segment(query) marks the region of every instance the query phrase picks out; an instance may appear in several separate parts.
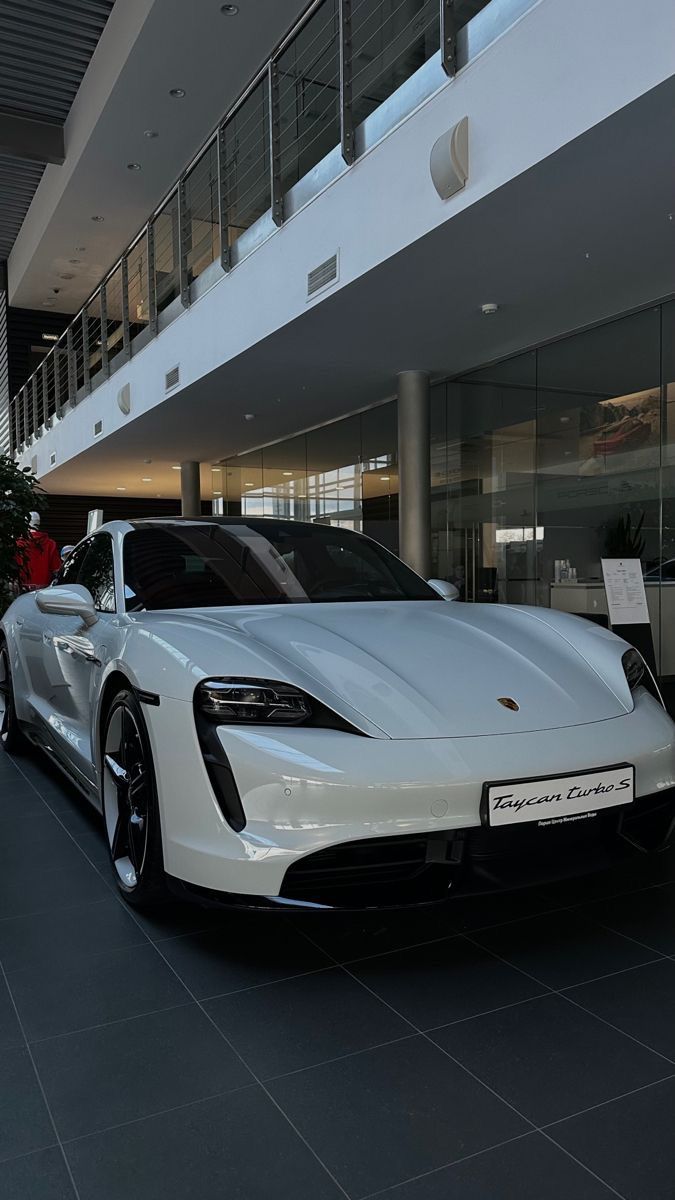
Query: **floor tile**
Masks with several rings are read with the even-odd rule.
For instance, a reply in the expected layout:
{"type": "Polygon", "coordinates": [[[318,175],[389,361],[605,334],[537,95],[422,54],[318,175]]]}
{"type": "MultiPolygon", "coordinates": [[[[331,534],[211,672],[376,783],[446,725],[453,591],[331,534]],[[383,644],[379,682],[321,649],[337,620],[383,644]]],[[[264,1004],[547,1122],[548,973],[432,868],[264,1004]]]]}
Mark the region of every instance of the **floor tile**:
{"type": "Polygon", "coordinates": [[[267,1078],[332,1059],[412,1034],[410,1026],[338,967],[328,970],[248,990],[207,1002],[206,1009],[259,1078],[267,1078]]]}
{"type": "Polygon", "coordinates": [[[41,797],[27,780],[16,772],[12,774],[0,774],[0,820],[5,821],[20,819],[25,817],[48,812],[41,797]]]}
{"type": "Polygon", "coordinates": [[[541,1134],[532,1133],[511,1142],[380,1194],[377,1200],[572,1200],[609,1200],[617,1195],[541,1134]]]}
{"type": "Polygon", "coordinates": [[[117,899],[110,897],[82,907],[59,909],[26,916],[0,920],[0,961],[7,972],[12,972],[50,961],[64,966],[77,959],[136,944],[147,942],[146,936],[117,899]]]}
{"type": "Polygon", "coordinates": [[[675,1062],[675,961],[663,959],[651,964],[572,989],[568,994],[572,1000],[675,1062]]]}
{"type": "Polygon", "coordinates": [[[150,944],[106,952],[71,964],[66,971],[56,960],[9,974],[8,981],[29,1041],[44,1038],[187,1003],[189,997],[179,981],[150,944]]]}
{"type": "Polygon", "coordinates": [[[446,937],[455,931],[452,916],[453,905],[450,903],[426,908],[377,913],[309,913],[295,916],[291,919],[295,927],[303,932],[337,961],[344,962],[423,943],[446,937]]]}
{"type": "Polygon", "coordinates": [[[675,883],[642,891],[589,906],[583,910],[590,917],[627,936],[631,937],[664,954],[675,954],[675,883]]]}
{"type": "Polygon", "coordinates": [[[663,1077],[669,1073],[669,1064],[555,994],[448,1027],[433,1034],[433,1039],[537,1125],[553,1121],[663,1077]]]}
{"type": "Polygon", "coordinates": [[[502,927],[475,933],[474,938],[481,945],[552,988],[558,989],[643,963],[655,957],[654,953],[576,913],[560,912],[502,927]]]}
{"type": "Polygon", "coordinates": [[[35,1061],[60,1138],[67,1140],[172,1108],[241,1088],[253,1082],[252,1076],[197,1005],[192,1003],[187,1006],[37,1043],[33,1048],[35,1061]]]}
{"type": "Polygon", "coordinates": [[[507,892],[459,896],[449,904],[449,914],[457,930],[461,932],[503,924],[537,915],[544,907],[538,889],[530,887],[507,892]]]}
{"type": "Polygon", "coordinates": [[[203,906],[196,902],[169,897],[160,907],[143,912],[137,911],[134,916],[150,939],[157,942],[189,933],[197,933],[213,929],[221,931],[225,937],[227,929],[231,929],[233,917],[232,911],[225,908],[203,906]]]}
{"type": "Polygon", "coordinates": [[[675,1190],[675,1140],[672,1135],[675,1124],[675,1080],[669,1080],[551,1127],[547,1132],[577,1158],[605,1180],[626,1200],[672,1200],[675,1190]]]}
{"type": "Polygon", "coordinates": [[[462,938],[452,938],[351,964],[349,971],[422,1030],[428,1029],[540,995],[549,989],[462,938]]]}
{"type": "Polygon", "coordinates": [[[520,1134],[527,1129],[526,1123],[485,1088],[420,1036],[277,1079],[267,1086],[305,1138],[351,1196],[364,1196],[520,1134]]]}
{"type": "MultiPolygon", "coordinates": [[[[14,1047],[24,1045],[24,1040],[12,1001],[4,979],[0,977],[0,1051],[14,1047]]],[[[0,1088],[3,1083],[0,1079],[0,1088]]]]}
{"type": "Polygon", "coordinates": [[[345,1200],[334,1183],[261,1088],[256,1087],[66,1144],[66,1151],[82,1200],[206,1200],[269,1200],[278,1193],[276,1181],[284,1180],[294,1200],[345,1200]]]}
{"type": "Polygon", "coordinates": [[[208,932],[169,939],[158,943],[163,954],[198,999],[208,998],[307,972],[330,965],[330,961],[298,932],[276,916],[248,919],[234,913],[229,922],[208,932]]]}
{"type": "Polygon", "coordinates": [[[6,1050],[0,1054],[0,1160],[18,1156],[55,1144],[56,1138],[35,1074],[28,1052],[25,1047],[6,1050]]]}
{"type": "Polygon", "coordinates": [[[672,880],[675,874],[675,858],[666,855],[652,856],[635,855],[607,870],[595,872],[572,879],[544,885],[538,889],[546,903],[562,907],[571,907],[634,892],[672,880]]]}
{"type": "Polygon", "coordinates": [[[50,870],[57,869],[66,870],[71,866],[78,866],[82,861],[81,853],[71,837],[59,824],[55,817],[44,809],[26,820],[0,822],[0,874],[4,874],[8,868],[15,867],[20,862],[23,866],[27,858],[32,869],[50,870]]]}
{"type": "Polygon", "coordinates": [[[0,1164],[0,1197],[4,1200],[75,1200],[75,1192],[60,1149],[55,1147],[12,1159],[0,1164]]]}
{"type": "Polygon", "coordinates": [[[103,820],[101,815],[85,797],[77,794],[72,797],[72,802],[55,810],[55,817],[78,841],[81,834],[97,834],[101,841],[105,845],[103,820]]]}
{"type": "Polygon", "coordinates": [[[56,866],[47,870],[33,864],[22,855],[9,867],[5,867],[0,873],[0,912],[4,918],[49,911],[61,908],[84,905],[110,896],[110,890],[94,868],[81,855],[77,863],[66,868],[56,866]]]}

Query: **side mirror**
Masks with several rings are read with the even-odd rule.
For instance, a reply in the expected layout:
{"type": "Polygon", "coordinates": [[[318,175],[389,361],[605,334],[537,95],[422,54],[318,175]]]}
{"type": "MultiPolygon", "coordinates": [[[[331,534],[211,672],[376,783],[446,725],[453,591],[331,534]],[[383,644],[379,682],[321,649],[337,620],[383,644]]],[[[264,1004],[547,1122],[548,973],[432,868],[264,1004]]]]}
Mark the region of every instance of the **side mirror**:
{"type": "Polygon", "coordinates": [[[41,612],[46,614],[74,616],[79,617],[87,628],[97,623],[98,617],[91,594],[85,587],[75,584],[67,586],[56,585],[36,592],[36,603],[41,612]]]}
{"type": "Polygon", "coordinates": [[[427,582],[432,589],[437,592],[440,597],[445,600],[450,601],[457,599],[459,595],[459,590],[453,583],[440,579],[429,579],[427,582]]]}

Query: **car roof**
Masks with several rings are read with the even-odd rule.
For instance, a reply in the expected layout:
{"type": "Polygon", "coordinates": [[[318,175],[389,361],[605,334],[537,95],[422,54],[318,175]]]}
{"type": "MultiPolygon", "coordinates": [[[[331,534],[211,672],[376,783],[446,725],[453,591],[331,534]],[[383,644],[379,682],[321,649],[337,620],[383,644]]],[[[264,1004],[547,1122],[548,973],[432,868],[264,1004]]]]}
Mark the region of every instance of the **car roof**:
{"type": "MultiPolygon", "coordinates": [[[[133,529],[142,529],[157,526],[165,527],[170,526],[193,525],[203,524],[229,526],[238,525],[247,526],[264,524],[277,525],[286,525],[290,527],[302,527],[315,529],[319,527],[328,527],[328,523],[322,521],[308,522],[298,521],[287,517],[241,516],[215,516],[204,515],[197,517],[182,517],[176,516],[130,519],[126,524],[133,529]]],[[[347,529],[343,532],[355,532],[347,529]]]]}

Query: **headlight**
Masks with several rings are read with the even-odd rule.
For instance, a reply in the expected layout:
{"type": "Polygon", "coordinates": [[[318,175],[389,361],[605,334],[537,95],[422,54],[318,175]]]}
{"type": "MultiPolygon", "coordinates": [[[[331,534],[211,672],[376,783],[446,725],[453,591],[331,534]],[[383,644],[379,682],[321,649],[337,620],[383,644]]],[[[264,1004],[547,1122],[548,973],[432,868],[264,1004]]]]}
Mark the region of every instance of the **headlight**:
{"type": "Polygon", "coordinates": [[[195,702],[197,709],[204,715],[222,723],[292,725],[304,724],[312,717],[312,706],[309,698],[301,691],[291,685],[258,679],[225,679],[204,680],[196,689],[195,702]]]}
{"type": "Polygon", "coordinates": [[[630,648],[622,655],[622,663],[625,674],[630,690],[633,691],[638,687],[643,680],[645,669],[643,659],[637,650],[630,648]]]}

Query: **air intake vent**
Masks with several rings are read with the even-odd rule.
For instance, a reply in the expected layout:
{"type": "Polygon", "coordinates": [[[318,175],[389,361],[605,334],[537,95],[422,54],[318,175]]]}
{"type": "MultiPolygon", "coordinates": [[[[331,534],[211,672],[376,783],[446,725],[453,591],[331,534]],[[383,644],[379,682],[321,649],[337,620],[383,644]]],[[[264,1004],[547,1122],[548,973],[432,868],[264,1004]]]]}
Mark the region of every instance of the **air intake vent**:
{"type": "Polygon", "coordinates": [[[179,366],[177,365],[165,374],[165,390],[167,392],[176,386],[179,382],[180,377],[179,366]]]}
{"type": "Polygon", "coordinates": [[[103,430],[103,424],[102,420],[99,420],[94,423],[93,432],[95,437],[99,436],[103,430]]]}
{"type": "Polygon", "coordinates": [[[53,452],[50,455],[50,465],[55,465],[56,461],[56,454],[57,453],[53,452]]]}
{"type": "Polygon", "coordinates": [[[324,262],[308,273],[307,280],[307,296],[312,297],[338,279],[338,257],[337,252],[324,262]]]}

